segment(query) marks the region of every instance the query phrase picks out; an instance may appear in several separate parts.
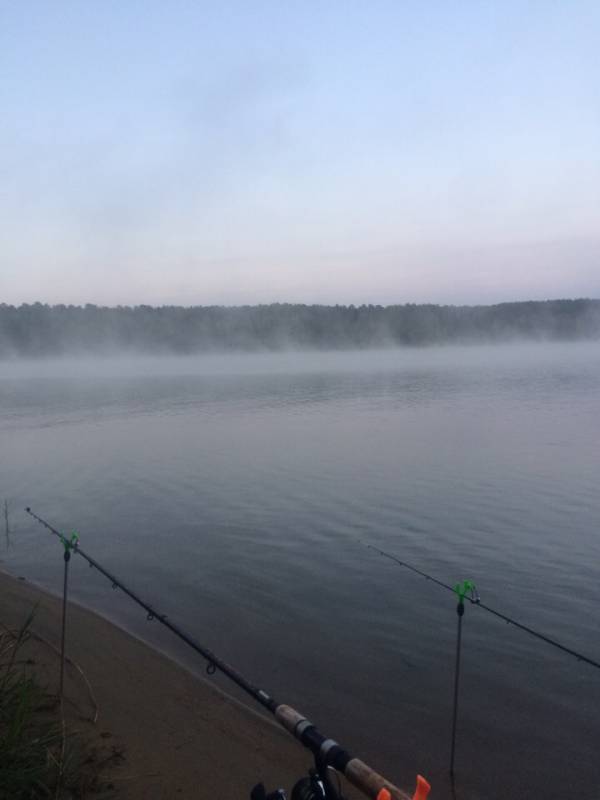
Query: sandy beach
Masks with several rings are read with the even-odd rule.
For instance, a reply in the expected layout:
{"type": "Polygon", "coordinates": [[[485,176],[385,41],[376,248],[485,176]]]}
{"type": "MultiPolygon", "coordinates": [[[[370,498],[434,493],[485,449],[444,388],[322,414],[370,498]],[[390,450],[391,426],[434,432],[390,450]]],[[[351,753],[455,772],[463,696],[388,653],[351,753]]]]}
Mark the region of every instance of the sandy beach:
{"type": "MultiPolygon", "coordinates": [[[[67,665],[66,693],[70,715],[108,757],[102,776],[115,788],[118,798],[153,800],[172,798],[247,798],[256,782],[263,781],[268,789],[291,787],[310,765],[310,755],[275,724],[94,613],[73,603],[69,605],[67,655],[81,668],[90,687],[74,665],[67,665]],[[97,710],[97,722],[91,722],[97,710]]],[[[60,663],[55,649],[60,645],[61,600],[24,581],[0,572],[2,595],[0,622],[7,627],[20,626],[32,608],[36,607],[32,631],[42,638],[27,645],[35,670],[51,691],[57,690],[60,663]]]]}

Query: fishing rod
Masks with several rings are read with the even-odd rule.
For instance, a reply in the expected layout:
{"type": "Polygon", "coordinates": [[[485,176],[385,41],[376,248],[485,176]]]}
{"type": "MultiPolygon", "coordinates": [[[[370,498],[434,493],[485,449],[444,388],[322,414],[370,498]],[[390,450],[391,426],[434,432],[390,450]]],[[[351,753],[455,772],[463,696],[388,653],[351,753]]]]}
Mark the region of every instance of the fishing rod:
{"type": "MultiPolygon", "coordinates": [[[[119,588],[138,605],[145,610],[149,621],[155,620],[163,625],[206,660],[208,675],[218,670],[272,714],[281,725],[313,754],[316,768],[309,778],[301,779],[296,786],[292,795],[307,800],[315,800],[320,797],[326,800],[342,800],[341,796],[331,783],[327,774],[330,768],[344,775],[349,782],[373,800],[426,800],[430,787],[428,782],[418,774],[416,790],[412,798],[359,759],[354,757],[334,740],[325,736],[299,712],[289,705],[279,703],[265,691],[251,683],[238,671],[208,648],[199,643],[166,616],[160,613],[106,569],[97,561],[81,549],[78,538],[67,539],[62,533],[27,507],[25,511],[75,553],[80,556],[112,583],[113,589],[119,588]]],[[[255,797],[260,797],[265,788],[260,785],[252,792],[255,797]]],[[[273,796],[285,797],[274,792],[273,796]]]]}
{"type": "MultiPolygon", "coordinates": [[[[478,591],[471,596],[465,594],[464,598],[472,604],[484,610],[498,618],[520,629],[534,637],[574,657],[579,661],[600,669],[600,662],[593,659],[530,627],[499,611],[481,602],[478,591]]],[[[393,555],[371,544],[363,542],[370,549],[428,580],[451,592],[456,594],[456,588],[430,575],[393,555]]]]}

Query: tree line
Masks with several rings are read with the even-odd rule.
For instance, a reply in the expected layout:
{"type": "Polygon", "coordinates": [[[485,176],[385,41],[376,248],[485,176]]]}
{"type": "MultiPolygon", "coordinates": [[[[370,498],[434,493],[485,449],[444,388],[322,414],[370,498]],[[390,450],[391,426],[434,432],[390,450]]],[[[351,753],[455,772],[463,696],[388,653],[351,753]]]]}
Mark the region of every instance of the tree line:
{"type": "Polygon", "coordinates": [[[319,349],[347,349],[402,345],[414,346],[451,343],[502,342],[519,339],[578,340],[600,338],[600,300],[578,299],[543,301],[513,302],[484,306],[457,306],[428,304],[336,306],[291,304],[277,304],[229,307],[221,306],[120,306],[23,304],[19,306],[0,304],[0,357],[36,357],[83,353],[110,353],[121,351],[188,354],[197,352],[274,350],[290,348],[319,349]]]}

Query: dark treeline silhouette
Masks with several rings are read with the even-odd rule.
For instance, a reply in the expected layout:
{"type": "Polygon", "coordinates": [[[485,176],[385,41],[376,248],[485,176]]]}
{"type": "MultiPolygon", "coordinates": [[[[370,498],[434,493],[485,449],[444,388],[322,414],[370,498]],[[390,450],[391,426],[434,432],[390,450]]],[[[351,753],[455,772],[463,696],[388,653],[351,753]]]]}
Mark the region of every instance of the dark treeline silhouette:
{"type": "Polygon", "coordinates": [[[397,345],[425,345],[451,343],[498,342],[520,339],[574,340],[600,338],[600,300],[579,299],[505,303],[487,306],[394,305],[335,306],[284,304],[230,307],[212,306],[183,307],[169,306],[101,307],[89,304],[84,306],[48,305],[38,303],[15,306],[0,303],[0,357],[28,356],[35,357],[67,354],[130,351],[150,353],[189,353],[232,350],[271,350],[289,348],[349,349],[397,345]]]}

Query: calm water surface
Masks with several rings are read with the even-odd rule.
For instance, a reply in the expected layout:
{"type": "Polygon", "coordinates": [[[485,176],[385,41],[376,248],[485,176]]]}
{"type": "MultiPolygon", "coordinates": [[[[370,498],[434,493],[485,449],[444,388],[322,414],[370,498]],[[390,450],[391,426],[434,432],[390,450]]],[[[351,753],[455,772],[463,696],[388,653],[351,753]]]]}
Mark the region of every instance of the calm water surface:
{"type": "MultiPolygon", "coordinates": [[[[0,494],[11,502],[14,546],[1,554],[7,568],[58,592],[63,562],[58,544],[20,511],[27,504],[60,527],[79,530],[82,546],[156,605],[281,700],[298,706],[327,732],[409,790],[417,770],[431,778],[437,799],[451,796],[447,779],[456,624],[453,596],[371,552],[361,542],[374,543],[450,583],[469,577],[476,581],[484,601],[600,660],[600,426],[600,347],[596,345],[532,345],[330,354],[285,354],[178,359],[0,364],[0,494]]],[[[600,673],[469,606],[465,612],[462,687],[456,767],[458,798],[566,797],[595,800],[600,796],[600,673]]],[[[203,667],[81,562],[74,561],[72,575],[74,596],[193,667],[203,667]]]]}

